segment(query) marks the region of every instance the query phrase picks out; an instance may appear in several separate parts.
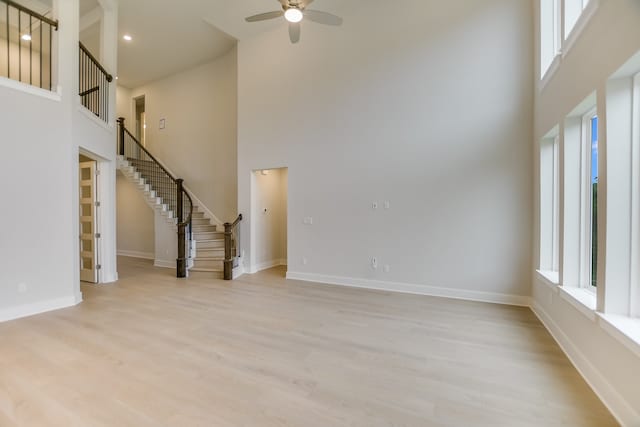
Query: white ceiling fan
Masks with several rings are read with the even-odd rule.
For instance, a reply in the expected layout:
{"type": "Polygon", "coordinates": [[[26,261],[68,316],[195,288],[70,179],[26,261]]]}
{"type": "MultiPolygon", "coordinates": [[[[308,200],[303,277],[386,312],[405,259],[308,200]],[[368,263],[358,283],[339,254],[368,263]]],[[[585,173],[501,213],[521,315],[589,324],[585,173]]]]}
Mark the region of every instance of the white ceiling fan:
{"type": "Polygon", "coordinates": [[[289,23],[289,35],[292,43],[298,43],[300,39],[300,22],[305,18],[317,23],[327,25],[340,26],[343,22],[342,18],[329,13],[320,11],[307,9],[308,5],[314,0],[277,0],[282,6],[283,11],[276,11],[259,14],[245,18],[246,22],[256,22],[284,17],[289,23]]]}

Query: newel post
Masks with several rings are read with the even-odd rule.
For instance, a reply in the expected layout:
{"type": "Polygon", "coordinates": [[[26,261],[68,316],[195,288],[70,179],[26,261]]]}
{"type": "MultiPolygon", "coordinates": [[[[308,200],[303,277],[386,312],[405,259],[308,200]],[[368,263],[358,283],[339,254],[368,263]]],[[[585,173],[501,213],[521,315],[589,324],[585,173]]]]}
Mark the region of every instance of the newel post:
{"type": "Polygon", "coordinates": [[[177,210],[178,230],[178,247],[177,270],[177,277],[182,278],[187,277],[186,239],[185,226],[183,223],[184,219],[183,206],[183,179],[177,179],[176,182],[177,186],[176,191],[177,210]]]}
{"type": "Polygon", "coordinates": [[[224,234],[224,244],[225,250],[224,269],[223,276],[224,280],[233,280],[233,268],[232,245],[232,232],[233,226],[229,223],[225,223],[224,226],[225,229],[224,234]]]}
{"type": "Polygon", "coordinates": [[[125,152],[124,146],[125,134],[125,117],[121,117],[117,119],[119,130],[119,154],[123,156],[124,156],[125,152]]]}

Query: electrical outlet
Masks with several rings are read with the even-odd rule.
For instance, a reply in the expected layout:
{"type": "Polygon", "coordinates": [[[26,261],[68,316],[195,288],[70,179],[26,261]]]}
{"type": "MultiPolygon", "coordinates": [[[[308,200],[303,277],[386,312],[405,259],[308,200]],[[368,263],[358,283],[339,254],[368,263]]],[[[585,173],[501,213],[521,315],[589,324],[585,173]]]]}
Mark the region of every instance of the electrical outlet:
{"type": "Polygon", "coordinates": [[[371,260],[371,265],[373,269],[377,269],[378,265],[378,261],[376,257],[372,257],[371,260]]]}
{"type": "Polygon", "coordinates": [[[390,271],[390,266],[388,265],[384,265],[383,270],[385,273],[389,273],[390,271]]]}
{"type": "Polygon", "coordinates": [[[312,225],[313,223],[313,218],[311,217],[305,217],[303,221],[304,224],[308,225],[312,225]]]}
{"type": "Polygon", "coordinates": [[[390,202],[388,201],[384,201],[384,209],[388,209],[386,210],[390,209],[390,202]]]}
{"type": "Polygon", "coordinates": [[[305,257],[302,258],[302,263],[303,265],[307,265],[308,263],[308,259],[305,257]]]}

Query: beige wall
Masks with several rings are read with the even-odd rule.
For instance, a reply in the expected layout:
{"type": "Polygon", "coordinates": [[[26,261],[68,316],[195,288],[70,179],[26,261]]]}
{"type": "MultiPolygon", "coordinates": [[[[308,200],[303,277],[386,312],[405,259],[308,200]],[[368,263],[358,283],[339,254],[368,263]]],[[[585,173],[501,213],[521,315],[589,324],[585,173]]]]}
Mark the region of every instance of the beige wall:
{"type": "Polygon", "coordinates": [[[133,90],[130,96],[137,97],[145,94],[147,124],[146,147],[176,175],[184,179],[185,184],[208,209],[222,221],[234,220],[237,210],[237,76],[236,49],[217,60],[133,90]],[[159,129],[159,119],[165,119],[166,126],[164,130],[159,129]]]}
{"type": "MultiPolygon", "coordinates": [[[[250,224],[252,170],[289,167],[289,210],[288,271],[292,278],[374,286],[480,299],[526,303],[530,294],[532,199],[531,137],[534,75],[532,1],[496,0],[404,0],[393,7],[382,1],[367,1],[367,13],[343,1],[345,25],[339,28],[305,24],[300,45],[290,45],[285,25],[251,39],[241,40],[238,46],[238,158],[239,210],[250,224]],[[303,218],[312,216],[314,225],[304,225],[303,218]],[[372,257],[378,258],[379,268],[372,268],[372,257]]],[[[250,232],[242,234],[250,266],[256,262],[255,238],[250,232]]]]}
{"type": "Polygon", "coordinates": [[[266,175],[259,171],[254,172],[253,183],[253,214],[256,219],[254,226],[256,238],[257,262],[255,269],[267,268],[275,265],[286,264],[287,252],[287,195],[288,173],[287,169],[275,169],[267,171],[266,175]]]}
{"type": "Polygon", "coordinates": [[[133,124],[132,101],[131,90],[122,86],[118,85],[116,91],[116,100],[117,117],[124,117],[127,126],[133,134],[133,124]]]}
{"type": "Polygon", "coordinates": [[[117,205],[117,246],[118,254],[142,257],[153,259],[155,251],[154,226],[154,212],[148,205],[143,198],[143,193],[122,174],[118,171],[116,183],[117,205]]]}

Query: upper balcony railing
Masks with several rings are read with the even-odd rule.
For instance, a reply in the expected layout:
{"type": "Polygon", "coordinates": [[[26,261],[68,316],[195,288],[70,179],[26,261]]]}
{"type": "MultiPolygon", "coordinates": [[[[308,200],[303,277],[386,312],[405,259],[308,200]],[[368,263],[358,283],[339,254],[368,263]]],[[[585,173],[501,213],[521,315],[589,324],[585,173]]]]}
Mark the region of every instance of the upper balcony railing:
{"type": "Polygon", "coordinates": [[[79,59],[79,93],[81,100],[83,106],[105,122],[109,123],[109,85],[113,80],[113,78],[83,44],[80,42],[79,59]]]}
{"type": "Polygon", "coordinates": [[[54,43],[54,33],[58,28],[58,22],[40,14],[10,0],[0,0],[0,76],[15,80],[48,90],[52,90],[53,84],[52,77],[53,63],[52,47],[54,43]]]}

